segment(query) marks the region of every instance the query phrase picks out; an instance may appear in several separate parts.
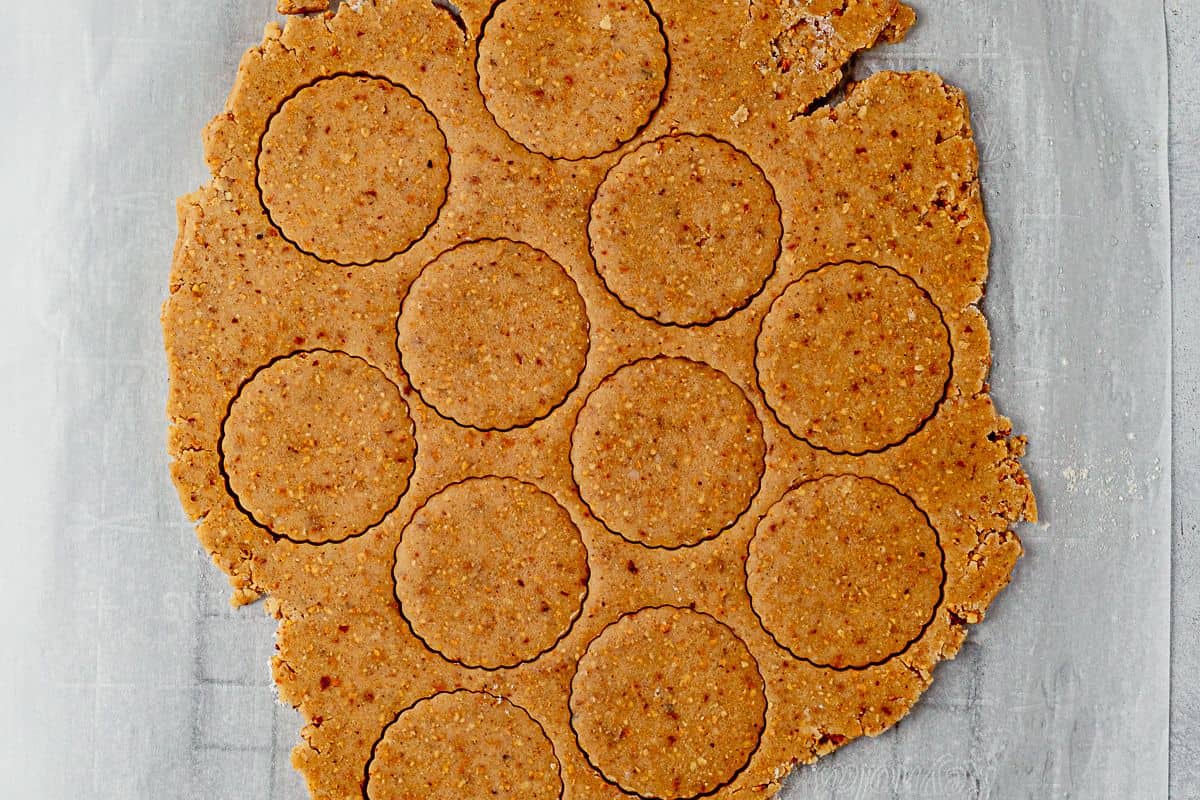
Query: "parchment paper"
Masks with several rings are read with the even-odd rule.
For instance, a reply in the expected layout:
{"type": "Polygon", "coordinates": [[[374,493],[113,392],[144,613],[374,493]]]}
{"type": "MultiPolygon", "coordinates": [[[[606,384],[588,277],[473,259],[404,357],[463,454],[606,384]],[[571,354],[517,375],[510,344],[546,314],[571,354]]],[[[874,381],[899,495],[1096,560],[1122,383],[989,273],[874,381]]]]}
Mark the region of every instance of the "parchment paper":
{"type": "MultiPolygon", "coordinates": [[[[272,0],[225,0],[187,5],[151,0],[62,0],[9,5],[0,34],[0,141],[4,283],[0,304],[4,536],[0,572],[4,617],[0,657],[0,795],[6,798],[297,799],[307,796],[287,762],[300,726],[295,712],[276,705],[268,674],[274,624],[258,609],[228,610],[224,581],[199,550],[169,482],[164,442],[165,367],[158,321],[175,233],[174,198],[206,180],[198,131],[221,108],[241,54],[272,16],[272,0]]],[[[884,48],[859,61],[858,70],[933,68],[969,92],[995,244],[987,307],[995,341],[994,397],[1032,442],[1028,463],[1045,522],[1021,529],[1028,551],[1013,583],[910,716],[880,739],[857,742],[794,777],[784,798],[1162,798],[1167,796],[1170,545],[1170,314],[1166,51],[1162,3],[1142,0],[913,0],[922,20],[904,44],[884,48]]]]}
{"type": "Polygon", "coordinates": [[[1172,236],[1172,278],[1174,338],[1173,388],[1173,444],[1172,663],[1170,777],[1171,796],[1183,800],[1200,799],[1200,671],[1200,518],[1200,149],[1196,133],[1200,126],[1200,7],[1194,0],[1166,0],[1170,72],[1170,165],[1172,236]]]}

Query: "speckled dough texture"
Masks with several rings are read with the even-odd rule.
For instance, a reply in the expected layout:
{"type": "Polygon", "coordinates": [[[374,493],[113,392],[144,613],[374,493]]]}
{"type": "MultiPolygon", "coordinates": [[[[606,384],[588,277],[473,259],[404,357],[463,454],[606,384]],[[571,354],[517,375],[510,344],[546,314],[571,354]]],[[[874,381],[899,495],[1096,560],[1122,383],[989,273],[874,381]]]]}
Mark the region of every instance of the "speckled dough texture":
{"type": "Polygon", "coordinates": [[[928,72],[875,74],[824,105],[854,52],[901,38],[915,17],[899,0],[460,1],[460,15],[423,0],[367,0],[271,26],[243,60],[226,107],[204,134],[212,182],[179,202],[180,232],[162,319],[170,370],[170,446],[180,498],[240,605],[262,598],[280,624],[273,673],[281,694],[306,720],[292,758],[315,799],[770,797],[788,773],[857,737],[877,735],[904,716],[1005,584],[1022,549],[1013,527],[1037,512],[1020,460],[1025,445],[989,397],[990,340],[981,302],[990,246],[965,95],[928,72]]]}

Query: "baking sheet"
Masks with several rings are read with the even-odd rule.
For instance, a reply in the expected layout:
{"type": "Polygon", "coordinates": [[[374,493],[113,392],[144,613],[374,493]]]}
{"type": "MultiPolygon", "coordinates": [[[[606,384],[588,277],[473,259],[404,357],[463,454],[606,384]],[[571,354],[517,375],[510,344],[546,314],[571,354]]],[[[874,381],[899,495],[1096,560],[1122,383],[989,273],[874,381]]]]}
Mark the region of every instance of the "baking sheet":
{"type": "MultiPolygon", "coordinates": [[[[224,581],[199,550],[168,479],[164,440],[165,365],[157,319],[175,235],[174,198],[206,180],[198,132],[223,103],[240,56],[271,18],[271,0],[225,0],[183,5],[141,0],[63,0],[11,5],[0,33],[0,138],[4,287],[0,301],[0,366],[4,371],[4,547],[0,583],[5,612],[0,665],[0,783],[13,798],[304,798],[304,788],[287,763],[300,726],[296,713],[275,703],[268,672],[274,625],[257,608],[230,611],[224,581]]],[[[986,202],[995,242],[986,308],[994,335],[996,401],[1032,443],[1027,462],[1045,519],[1021,530],[1028,550],[1014,581],[909,717],[880,739],[857,742],[793,777],[783,798],[1166,798],[1170,550],[1170,286],[1165,45],[1162,4],[1147,0],[913,0],[922,20],[906,41],[860,58],[857,70],[932,68],[969,92],[982,159],[986,202]]]]}

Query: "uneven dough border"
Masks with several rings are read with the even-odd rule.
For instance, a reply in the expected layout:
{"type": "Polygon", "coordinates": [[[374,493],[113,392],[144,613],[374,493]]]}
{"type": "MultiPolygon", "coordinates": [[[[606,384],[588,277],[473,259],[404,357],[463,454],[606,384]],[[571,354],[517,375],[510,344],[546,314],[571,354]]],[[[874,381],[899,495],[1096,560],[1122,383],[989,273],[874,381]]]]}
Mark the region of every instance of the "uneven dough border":
{"type": "MultiPolygon", "coordinates": [[[[318,295],[336,282],[351,285],[277,238],[255,197],[254,162],[265,116],[294,85],[325,77],[325,69],[380,71],[402,86],[419,86],[456,145],[457,166],[439,222],[414,251],[368,270],[357,269],[345,303],[367,302],[368,320],[331,327],[333,349],[363,355],[403,388],[416,428],[446,424],[408,396],[411,388],[395,362],[395,301],[380,276],[411,278],[429,256],[474,233],[535,242],[550,250],[593,300],[591,350],[583,387],[658,348],[591,274],[585,239],[588,188],[570,192],[549,210],[548,224],[573,226],[563,242],[536,233],[541,218],[507,193],[514,184],[481,158],[498,154],[555,190],[598,178],[607,162],[574,166],[531,155],[485,117],[470,53],[489,0],[461,0],[468,35],[444,11],[401,0],[364,0],[360,7],[344,2],[338,17],[292,19],[286,32],[274,27],[244,59],[225,109],[207,130],[206,155],[214,180],[179,203],[180,231],[164,316],[169,363],[172,469],[185,509],[199,524],[200,541],[233,581],[238,605],[269,593],[268,610],[281,620],[276,678],[283,700],[298,707],[306,724],[292,757],[316,798],[359,796],[360,764],[395,710],[446,686],[464,686],[514,697],[544,720],[573,796],[605,798],[611,790],[575,752],[562,704],[565,662],[618,610],[615,591],[634,591],[628,607],[688,603],[693,597],[746,638],[770,679],[767,733],[746,771],[721,796],[748,791],[770,796],[789,772],[860,736],[872,736],[894,725],[930,685],[935,664],[954,655],[1009,578],[1020,551],[1017,522],[1036,519],[1036,504],[1019,462],[1025,444],[995,407],[987,385],[991,337],[979,303],[985,285],[990,241],[979,191],[976,153],[963,92],[928,72],[881,72],[856,85],[840,105],[787,121],[783,112],[806,101],[845,65],[840,54],[819,72],[792,71],[783,97],[770,100],[744,49],[719,62],[700,37],[668,42],[674,82],[644,136],[660,137],[676,119],[680,128],[706,130],[756,151],[783,194],[785,253],[769,292],[811,264],[886,260],[932,289],[953,333],[955,381],[940,411],[915,442],[854,465],[796,442],[757,395],[753,329],[769,304],[762,297],[745,311],[749,322],[661,336],[665,353],[714,365],[744,391],[776,450],[752,507],[764,504],[797,478],[849,469],[916,491],[942,526],[949,576],[940,614],[908,654],[864,674],[818,670],[777,650],[741,599],[719,607],[708,589],[701,595],[618,575],[628,554],[653,576],[679,567],[669,554],[625,543],[585,516],[569,461],[571,418],[565,411],[528,432],[486,437],[459,430],[465,466],[436,462],[440,440],[424,437],[403,511],[438,485],[470,473],[519,474],[554,487],[602,558],[593,575],[589,605],[559,651],[524,669],[481,675],[447,666],[410,638],[393,610],[388,568],[398,536],[395,513],[366,535],[325,551],[268,537],[233,506],[215,465],[223,408],[248,373],[292,347],[292,333],[311,335],[328,321],[252,311],[242,319],[266,326],[234,333],[220,315],[242,301],[231,280],[274,299],[269,281],[293,271],[306,283],[280,285],[279,310],[321,311],[318,295]],[[850,181],[871,188],[863,202],[880,202],[887,169],[911,159],[918,169],[899,174],[900,196],[873,216],[837,214],[831,195],[850,181]],[[749,122],[729,124],[738,99],[699,104],[688,86],[707,64],[752,107],[749,122]],[[367,665],[366,654],[339,637],[340,622],[368,623],[395,641],[383,660],[367,665]],[[349,597],[307,580],[318,566],[335,581],[352,579],[340,553],[369,555],[368,584],[346,584],[349,597]],[[533,454],[530,468],[497,457],[496,441],[528,446],[544,433],[556,449],[551,459],[533,454]],[[498,223],[464,192],[460,177],[483,176],[487,198],[503,216],[498,223]],[[939,476],[959,455],[971,463],[961,488],[939,476]],[[331,674],[347,683],[340,692],[318,692],[317,677],[331,674]],[[485,132],[478,153],[463,148],[471,125],[485,132]],[[931,207],[933,181],[949,181],[943,204],[931,207]],[[895,147],[879,153],[889,128],[905,131],[895,147]],[[858,160],[850,152],[856,142],[872,147],[873,159],[858,160]],[[950,448],[931,456],[923,447],[944,436],[950,448]],[[373,696],[348,706],[345,693],[366,690],[373,696]],[[613,336],[637,336],[628,349],[614,348],[613,336]],[[916,470],[901,473],[898,463],[915,457],[916,470]],[[236,261],[234,246],[249,255],[249,266],[236,261]],[[374,679],[374,668],[388,671],[391,683],[374,679]],[[405,672],[409,659],[430,671],[405,672]],[[805,229],[811,211],[822,231],[805,229]]],[[[763,16],[731,26],[702,14],[708,3],[656,0],[666,23],[692,22],[721,42],[757,47],[779,21],[771,2],[754,3],[763,16]]],[[[902,6],[891,0],[864,0],[868,17],[833,38],[850,52],[871,47],[902,6]]],[[[696,549],[696,556],[726,565],[716,589],[745,582],[734,559],[749,531],[745,517],[729,531],[696,549]]],[[[578,389],[567,403],[572,414],[583,400],[578,389]]]]}

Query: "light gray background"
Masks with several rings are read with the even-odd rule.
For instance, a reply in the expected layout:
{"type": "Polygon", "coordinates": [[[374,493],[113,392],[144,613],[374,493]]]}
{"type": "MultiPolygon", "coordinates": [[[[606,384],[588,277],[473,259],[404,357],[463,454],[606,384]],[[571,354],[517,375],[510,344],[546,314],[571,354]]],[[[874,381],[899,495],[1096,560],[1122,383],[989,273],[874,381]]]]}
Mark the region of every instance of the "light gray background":
{"type": "MultiPolygon", "coordinates": [[[[1173,687],[1171,797],[1200,799],[1200,694],[1195,630],[1200,610],[1196,404],[1199,387],[1200,164],[1197,157],[1200,9],[1194,0],[1169,0],[1173,214],[1168,203],[1167,52],[1163,5],[1152,0],[913,0],[923,19],[908,41],[862,59],[860,70],[932,68],[969,91],[981,151],[985,192],[996,241],[987,307],[995,338],[994,392],[1000,406],[1033,441],[1029,459],[1045,522],[1022,529],[1029,553],[985,624],[975,629],[958,659],[938,668],[934,687],[908,718],[880,739],[853,744],[796,777],[787,798],[1166,798],[1168,686],[1173,687]],[[1169,404],[1174,301],[1175,463],[1172,469],[1169,404]],[[1169,274],[1169,220],[1175,224],[1174,280],[1169,274]],[[1167,684],[1172,613],[1174,680],[1167,684]],[[1168,609],[1174,533],[1174,607],[1168,609]]],[[[176,230],[172,199],[206,180],[197,131],[220,109],[242,51],[258,39],[272,0],[221,0],[199,6],[150,0],[76,0],[10,6],[0,34],[0,165],[0,257],[5,261],[0,295],[3,546],[0,562],[0,796],[6,798],[299,799],[306,795],[286,760],[300,728],[296,713],[275,704],[267,671],[274,625],[258,610],[229,611],[224,582],[200,552],[167,479],[164,433],[165,367],[157,318],[176,230]]]]}

